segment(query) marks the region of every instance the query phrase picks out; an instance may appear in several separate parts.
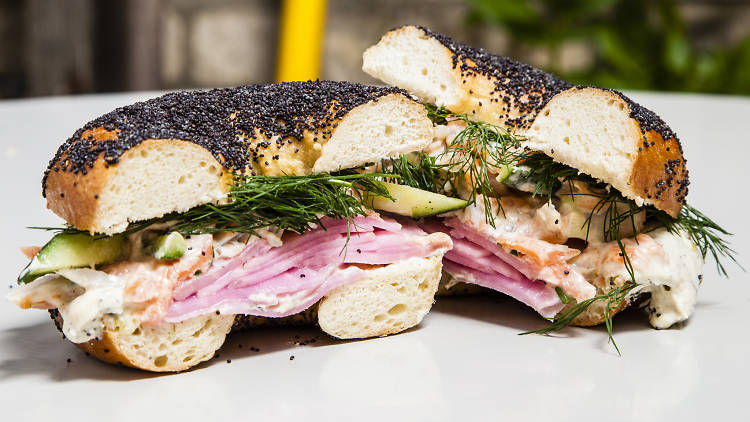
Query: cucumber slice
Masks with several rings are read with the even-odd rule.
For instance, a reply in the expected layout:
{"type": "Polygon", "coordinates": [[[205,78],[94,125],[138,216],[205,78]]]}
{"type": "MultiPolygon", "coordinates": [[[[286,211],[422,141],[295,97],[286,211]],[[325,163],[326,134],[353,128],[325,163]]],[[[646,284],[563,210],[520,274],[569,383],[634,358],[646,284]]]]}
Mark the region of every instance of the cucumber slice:
{"type": "Polygon", "coordinates": [[[506,183],[506,182],[513,172],[515,168],[515,166],[511,165],[505,165],[500,168],[500,171],[496,179],[499,183],[506,183]]]}
{"type": "Polygon", "coordinates": [[[86,267],[119,260],[124,252],[124,236],[96,237],[84,233],[70,234],[62,233],[53,237],[39,252],[31,261],[18,277],[18,283],[27,283],[41,276],[61,269],[68,268],[86,267]]]}
{"type": "Polygon", "coordinates": [[[407,186],[386,182],[380,182],[388,189],[389,193],[395,200],[379,196],[370,196],[368,203],[373,209],[385,211],[415,218],[425,217],[439,214],[463,208],[468,205],[468,201],[458,198],[453,198],[443,195],[407,186]]]}
{"type": "Polygon", "coordinates": [[[180,233],[176,232],[171,232],[171,233],[157,237],[154,241],[151,247],[155,258],[162,260],[168,260],[177,259],[183,256],[187,249],[186,241],[180,233]]]}

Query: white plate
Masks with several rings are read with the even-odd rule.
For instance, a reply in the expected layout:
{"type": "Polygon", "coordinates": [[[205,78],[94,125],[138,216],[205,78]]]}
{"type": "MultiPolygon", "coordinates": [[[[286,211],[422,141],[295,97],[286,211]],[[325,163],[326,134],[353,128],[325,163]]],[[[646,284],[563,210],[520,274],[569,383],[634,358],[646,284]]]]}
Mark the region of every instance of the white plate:
{"type": "MultiPolygon", "coordinates": [[[[421,326],[397,336],[365,341],[335,342],[314,329],[269,329],[233,335],[215,359],[185,374],[158,376],[91,360],[62,338],[43,311],[23,311],[0,299],[0,411],[4,421],[48,418],[88,420],[129,420],[152,419],[187,420],[344,419],[471,420],[475,419],[590,420],[739,420],[745,414],[750,350],[747,323],[750,293],[747,274],[729,264],[730,280],[718,278],[712,263],[708,263],[695,317],[682,328],[663,331],[651,330],[643,314],[630,310],[616,319],[616,339],[624,355],[620,358],[612,348],[603,329],[569,329],[554,337],[516,335],[546,324],[531,311],[500,296],[441,299],[421,326]],[[294,344],[315,338],[304,346],[294,344]]],[[[61,224],[45,207],[40,184],[41,174],[58,145],[85,122],[120,105],[150,96],[142,93],[0,102],[0,180],[2,184],[0,272],[8,287],[26,262],[17,246],[42,244],[50,235],[23,227],[61,224]]],[[[743,263],[748,263],[748,175],[750,102],[747,98],[633,93],[633,97],[665,118],[682,139],[691,175],[690,202],[736,234],[733,241],[743,263]]]]}

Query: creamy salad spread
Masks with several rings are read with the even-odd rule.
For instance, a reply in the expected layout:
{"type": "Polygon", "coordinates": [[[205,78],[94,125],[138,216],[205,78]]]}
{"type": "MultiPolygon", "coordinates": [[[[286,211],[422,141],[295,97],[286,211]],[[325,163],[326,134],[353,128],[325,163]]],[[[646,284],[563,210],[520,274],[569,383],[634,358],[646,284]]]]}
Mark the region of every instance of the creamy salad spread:
{"type": "Polygon", "coordinates": [[[367,272],[359,266],[379,266],[417,257],[422,258],[443,253],[451,247],[450,239],[444,235],[429,235],[408,220],[401,222],[374,214],[352,217],[351,226],[347,220],[322,218],[325,227],[318,226],[302,234],[258,230],[258,236],[228,233],[185,236],[186,251],[178,259],[164,260],[156,259],[142,250],[141,233],[129,237],[129,255],[126,259],[97,267],[59,270],[13,289],[7,297],[22,308],[58,309],[63,319],[63,333],[72,341],[78,343],[101,338],[104,327],[103,316],[129,314],[126,323],[131,324],[134,315],[136,323],[155,325],[180,322],[199,315],[214,313],[282,317],[298,313],[308,308],[334,289],[363,279],[367,272]]]}
{"type": "MultiPolygon", "coordinates": [[[[489,198],[490,211],[483,206],[486,198],[479,197],[472,206],[444,215],[444,219],[424,225],[428,231],[441,231],[451,235],[455,248],[444,256],[444,268],[455,280],[480,285],[506,293],[532,307],[543,316],[551,318],[564,308],[563,298],[573,298],[579,303],[605,293],[631,279],[617,241],[607,241],[604,230],[607,217],[598,204],[602,196],[610,192],[610,186],[596,189],[576,180],[566,183],[550,198],[542,195],[533,196],[534,184],[517,175],[524,173],[523,165],[519,167],[500,184],[493,186],[499,198],[489,198]],[[493,213],[493,224],[488,223],[487,212],[493,213]]],[[[688,318],[694,309],[704,260],[698,249],[684,233],[674,234],[663,228],[646,227],[645,213],[638,213],[620,227],[620,236],[632,265],[637,286],[628,292],[630,299],[648,292],[650,299],[644,303],[651,325],[657,328],[667,328],[688,318]]],[[[425,152],[437,156],[442,153],[465,124],[456,121],[436,128],[436,138],[425,152]]],[[[626,204],[615,204],[618,213],[626,213],[628,209],[626,204]]]]}

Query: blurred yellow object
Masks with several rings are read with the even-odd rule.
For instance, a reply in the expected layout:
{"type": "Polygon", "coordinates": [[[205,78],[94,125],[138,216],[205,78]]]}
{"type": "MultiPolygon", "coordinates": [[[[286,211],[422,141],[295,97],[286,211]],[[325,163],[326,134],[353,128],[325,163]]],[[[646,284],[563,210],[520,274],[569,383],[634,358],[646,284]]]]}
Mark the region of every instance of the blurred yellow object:
{"type": "Polygon", "coordinates": [[[279,43],[276,78],[278,82],[314,79],[319,78],[322,37],[324,25],[326,5],[326,0],[284,0],[281,15],[281,29],[279,43]]]}

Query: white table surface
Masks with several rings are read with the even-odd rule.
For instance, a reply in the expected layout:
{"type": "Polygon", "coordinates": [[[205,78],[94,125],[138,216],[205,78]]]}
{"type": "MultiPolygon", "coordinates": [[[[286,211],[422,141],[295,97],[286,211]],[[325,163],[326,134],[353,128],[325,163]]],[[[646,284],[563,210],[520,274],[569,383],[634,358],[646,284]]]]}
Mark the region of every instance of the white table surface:
{"type": "MultiPolygon", "coordinates": [[[[37,420],[47,416],[60,420],[204,420],[320,419],[325,420],[539,420],[748,420],[750,333],[747,322],[750,294],[748,274],[729,264],[730,279],[720,279],[709,262],[694,317],[681,329],[658,331],[650,329],[644,314],[630,310],[616,319],[616,339],[624,355],[620,358],[608,343],[604,329],[568,329],[555,337],[515,335],[545,324],[535,313],[499,296],[440,299],[421,326],[399,335],[365,341],[337,342],[312,329],[268,329],[232,335],[217,358],[189,372],[176,375],[160,376],[100,363],[87,357],[60,336],[44,311],[22,311],[0,297],[0,420],[37,420]],[[318,337],[314,344],[294,345],[296,335],[302,340],[318,337]]],[[[61,224],[60,220],[45,208],[40,182],[43,171],[59,144],[85,122],[117,107],[152,95],[142,93],[0,101],[0,235],[0,275],[7,289],[26,262],[17,247],[44,243],[50,235],[25,226],[61,224]]],[[[750,268],[747,185],[748,175],[750,98],[634,93],[633,98],[659,113],[681,137],[691,176],[689,201],[736,234],[733,243],[745,267],[750,268]]]]}

